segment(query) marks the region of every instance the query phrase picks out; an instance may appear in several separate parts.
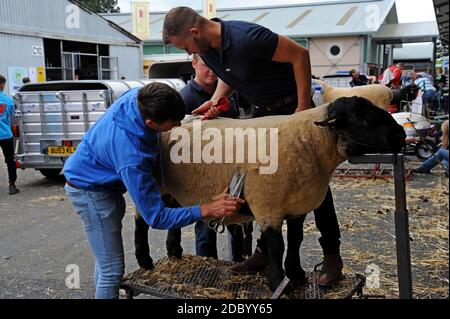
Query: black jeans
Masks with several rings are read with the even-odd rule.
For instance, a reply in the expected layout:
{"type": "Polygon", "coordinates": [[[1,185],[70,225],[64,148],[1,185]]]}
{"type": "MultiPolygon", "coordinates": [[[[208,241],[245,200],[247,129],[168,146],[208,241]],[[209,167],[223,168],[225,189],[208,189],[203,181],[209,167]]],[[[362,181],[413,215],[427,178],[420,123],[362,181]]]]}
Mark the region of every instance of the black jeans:
{"type": "Polygon", "coordinates": [[[13,138],[10,139],[0,140],[0,146],[2,149],[5,159],[5,163],[7,164],[8,170],[9,184],[14,183],[17,179],[16,167],[16,163],[14,157],[14,147],[13,138]]]}
{"type": "MultiPolygon", "coordinates": [[[[319,241],[322,247],[324,254],[340,254],[340,232],[332,195],[330,187],[328,190],[325,198],[321,205],[316,209],[314,211],[315,222],[317,227],[321,234],[319,241]]],[[[277,115],[289,115],[294,113],[297,106],[297,101],[269,111],[264,108],[255,108],[254,113],[254,117],[259,117],[277,115]]],[[[262,243],[259,239],[257,242],[259,247],[262,243]]],[[[304,221],[305,217],[301,217],[304,221]]]]}

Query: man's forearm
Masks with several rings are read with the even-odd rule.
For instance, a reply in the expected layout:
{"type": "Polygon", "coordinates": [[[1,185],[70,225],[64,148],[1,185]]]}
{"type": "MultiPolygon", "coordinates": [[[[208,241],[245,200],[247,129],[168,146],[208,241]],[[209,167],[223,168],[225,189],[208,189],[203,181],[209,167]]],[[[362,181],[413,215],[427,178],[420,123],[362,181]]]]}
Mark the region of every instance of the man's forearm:
{"type": "Polygon", "coordinates": [[[228,85],[220,79],[218,81],[217,87],[211,99],[212,101],[216,101],[220,98],[224,96],[227,96],[231,93],[233,89],[228,85]]]}
{"type": "Polygon", "coordinates": [[[296,111],[302,111],[307,109],[311,107],[311,67],[309,53],[307,50],[306,52],[302,53],[298,61],[295,63],[293,65],[297,88],[298,102],[298,107],[296,111]]]}

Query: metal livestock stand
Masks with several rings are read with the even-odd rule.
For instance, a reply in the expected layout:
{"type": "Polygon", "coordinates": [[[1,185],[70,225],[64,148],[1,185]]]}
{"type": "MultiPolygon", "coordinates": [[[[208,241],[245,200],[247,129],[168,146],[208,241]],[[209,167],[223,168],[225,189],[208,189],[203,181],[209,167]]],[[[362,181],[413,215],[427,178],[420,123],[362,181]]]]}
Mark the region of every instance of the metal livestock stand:
{"type": "MultiPolygon", "coordinates": [[[[173,286],[195,287],[201,285],[208,289],[225,290],[232,294],[233,298],[243,298],[242,290],[246,293],[246,297],[252,299],[261,298],[261,291],[268,288],[260,285],[264,277],[260,274],[251,275],[246,281],[239,283],[223,284],[231,278],[228,269],[232,262],[207,258],[192,272],[192,266],[188,264],[188,269],[178,267],[175,273],[161,281],[160,278],[142,278],[138,271],[127,276],[130,277],[122,282],[121,288],[125,290],[129,299],[140,294],[144,294],[162,298],[192,298],[193,290],[181,292],[176,290],[173,286]]],[[[412,299],[412,282],[409,237],[409,231],[408,214],[406,206],[406,197],[404,163],[404,155],[384,154],[371,154],[349,158],[349,164],[393,164],[395,192],[395,226],[397,258],[397,267],[400,299],[412,299]]],[[[339,298],[352,298],[355,294],[360,298],[368,298],[372,296],[363,296],[362,289],[365,283],[365,278],[359,274],[346,278],[339,283],[332,290],[344,292],[339,298]]],[[[321,299],[326,298],[330,291],[319,287],[316,282],[317,271],[307,274],[309,278],[308,284],[294,290],[294,299],[321,299]]],[[[271,298],[279,298],[290,282],[286,278],[271,298]]],[[[155,264],[155,270],[168,259],[164,258],[155,264]]],[[[199,259],[204,257],[193,256],[189,258],[199,259]]],[[[265,294],[269,299],[271,294],[265,294]]]]}
{"type": "Polygon", "coordinates": [[[392,164],[394,171],[395,205],[395,232],[397,256],[397,268],[399,288],[399,295],[400,299],[413,299],[412,286],[411,257],[410,256],[410,241],[409,230],[408,213],[406,205],[406,196],[404,156],[403,154],[375,154],[373,155],[366,155],[350,158],[349,163],[354,164],[392,164]]]}

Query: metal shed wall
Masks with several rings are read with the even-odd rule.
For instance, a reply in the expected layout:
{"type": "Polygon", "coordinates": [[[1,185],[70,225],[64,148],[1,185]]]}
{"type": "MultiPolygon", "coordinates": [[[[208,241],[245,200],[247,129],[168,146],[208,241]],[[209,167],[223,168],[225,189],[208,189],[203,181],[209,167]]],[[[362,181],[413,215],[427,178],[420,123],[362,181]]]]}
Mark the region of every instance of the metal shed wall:
{"type": "Polygon", "coordinates": [[[140,79],[144,79],[143,70],[143,56],[142,47],[118,46],[110,45],[110,56],[118,57],[119,79],[123,76],[130,80],[140,79]]]}
{"type": "MultiPolygon", "coordinates": [[[[0,74],[5,76],[8,81],[8,67],[22,67],[27,68],[32,67],[45,66],[45,59],[44,55],[40,56],[32,56],[32,46],[38,46],[43,47],[43,38],[22,36],[1,33],[1,28],[0,30],[0,74]]],[[[9,85],[7,80],[5,93],[9,94],[9,85]]]]}
{"type": "Polygon", "coordinates": [[[67,0],[0,0],[0,31],[4,33],[19,34],[31,36],[52,38],[56,39],[107,44],[125,44],[138,45],[137,40],[127,33],[101,17],[78,6],[74,2],[67,0]]]}

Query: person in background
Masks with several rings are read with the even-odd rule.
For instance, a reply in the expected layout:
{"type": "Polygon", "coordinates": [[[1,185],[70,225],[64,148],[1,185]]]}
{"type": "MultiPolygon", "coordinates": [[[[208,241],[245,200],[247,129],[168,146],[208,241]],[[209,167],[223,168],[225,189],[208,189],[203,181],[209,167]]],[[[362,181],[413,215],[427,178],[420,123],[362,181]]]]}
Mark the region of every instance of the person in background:
{"type": "Polygon", "coordinates": [[[449,177],[449,120],[447,120],[442,124],[441,131],[442,129],[441,143],[442,141],[441,147],[434,155],[425,161],[417,168],[412,170],[415,173],[426,173],[426,174],[430,173],[432,169],[440,163],[444,166],[446,170],[445,173],[446,177],[449,177]]]}
{"type": "MultiPolygon", "coordinates": [[[[204,103],[210,100],[216,88],[218,79],[214,73],[204,62],[198,54],[193,55],[192,65],[195,72],[194,76],[180,92],[186,106],[186,114],[190,114],[197,108],[204,103]]],[[[231,236],[231,260],[237,262],[242,262],[245,256],[251,255],[251,249],[244,249],[249,247],[251,247],[253,223],[245,223],[242,228],[240,225],[229,225],[227,228],[231,236]]],[[[217,247],[217,234],[214,230],[209,228],[207,222],[199,221],[195,225],[195,237],[196,255],[205,257],[218,258],[217,247]]],[[[168,234],[167,245],[168,255],[173,257],[180,258],[183,250],[181,246],[181,229],[171,229],[168,234]]],[[[229,97],[231,106],[229,111],[220,114],[221,117],[237,118],[239,115],[237,95],[234,91],[229,97]]],[[[249,209],[247,204],[240,209],[249,209]]]]}
{"type": "Polygon", "coordinates": [[[370,84],[370,80],[364,75],[360,74],[360,72],[353,69],[353,70],[350,71],[350,76],[352,76],[352,81],[350,82],[350,86],[353,87],[357,86],[361,86],[370,84]]]}
{"type": "Polygon", "coordinates": [[[423,94],[422,97],[423,104],[426,105],[434,101],[436,93],[436,89],[433,85],[433,84],[427,77],[423,77],[421,74],[417,73],[416,72],[415,77],[414,84],[420,88],[423,94]]]}
{"type": "Polygon", "coordinates": [[[22,80],[23,85],[30,83],[31,83],[31,81],[29,77],[24,77],[22,80]]]}
{"type": "Polygon", "coordinates": [[[409,72],[404,72],[401,79],[401,87],[404,88],[408,86],[408,85],[412,85],[414,82],[415,72],[411,71],[409,72]]]}
{"type": "Polygon", "coordinates": [[[445,86],[447,83],[447,78],[445,74],[443,74],[443,72],[441,68],[439,68],[436,70],[437,74],[435,80],[435,86],[438,88],[445,87],[445,86]]]}
{"type": "Polygon", "coordinates": [[[383,74],[379,77],[380,83],[384,84],[393,89],[400,89],[401,87],[401,81],[402,75],[404,68],[404,64],[402,63],[398,63],[395,65],[391,66],[383,72],[383,74]]]}
{"type": "Polygon", "coordinates": [[[14,102],[12,98],[8,96],[3,92],[5,88],[6,84],[6,78],[0,74],[0,146],[3,152],[8,171],[9,185],[9,194],[12,195],[19,193],[19,189],[16,187],[15,183],[17,179],[16,164],[14,156],[14,141],[13,134],[11,128],[11,118],[14,112],[14,102]]]}

